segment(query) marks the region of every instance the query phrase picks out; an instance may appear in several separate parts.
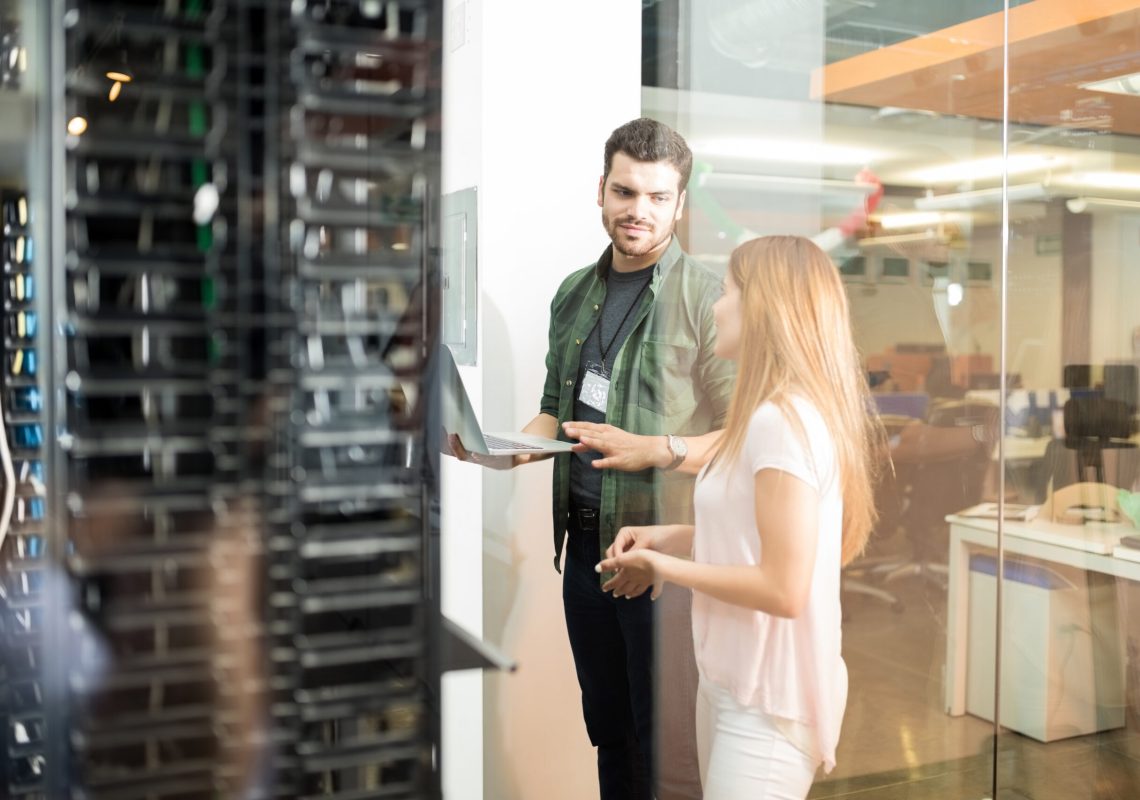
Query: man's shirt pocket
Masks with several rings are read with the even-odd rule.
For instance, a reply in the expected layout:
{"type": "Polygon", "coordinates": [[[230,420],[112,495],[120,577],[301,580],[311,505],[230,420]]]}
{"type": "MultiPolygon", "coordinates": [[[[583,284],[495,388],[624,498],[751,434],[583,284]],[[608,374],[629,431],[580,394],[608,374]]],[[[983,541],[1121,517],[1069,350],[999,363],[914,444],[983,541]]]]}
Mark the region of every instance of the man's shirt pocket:
{"type": "Polygon", "coordinates": [[[690,416],[698,401],[693,373],[697,355],[696,343],[690,337],[678,335],[667,339],[646,339],[641,346],[641,355],[638,373],[638,388],[637,403],[640,408],[653,414],[665,423],[682,420],[690,416]]]}

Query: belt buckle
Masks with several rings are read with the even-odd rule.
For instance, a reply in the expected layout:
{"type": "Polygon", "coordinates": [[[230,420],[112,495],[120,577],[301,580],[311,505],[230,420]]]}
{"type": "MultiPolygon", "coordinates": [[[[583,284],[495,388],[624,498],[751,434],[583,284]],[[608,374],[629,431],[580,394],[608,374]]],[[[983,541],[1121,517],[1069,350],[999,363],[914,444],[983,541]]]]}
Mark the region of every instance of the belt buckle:
{"type": "Polygon", "coordinates": [[[597,527],[599,517],[599,513],[598,509],[584,508],[575,509],[575,514],[581,527],[597,527]]]}

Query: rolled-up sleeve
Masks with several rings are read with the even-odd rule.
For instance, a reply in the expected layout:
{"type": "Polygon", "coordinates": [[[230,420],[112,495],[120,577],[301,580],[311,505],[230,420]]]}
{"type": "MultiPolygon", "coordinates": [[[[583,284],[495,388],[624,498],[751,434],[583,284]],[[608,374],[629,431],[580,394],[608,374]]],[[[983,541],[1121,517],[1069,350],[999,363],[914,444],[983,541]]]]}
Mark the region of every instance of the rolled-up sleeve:
{"type": "Polygon", "coordinates": [[[558,300],[557,294],[550,307],[550,319],[548,331],[548,348],[545,363],[547,372],[540,407],[540,412],[557,418],[559,413],[560,386],[559,363],[559,350],[555,336],[556,307],[558,300]]]}

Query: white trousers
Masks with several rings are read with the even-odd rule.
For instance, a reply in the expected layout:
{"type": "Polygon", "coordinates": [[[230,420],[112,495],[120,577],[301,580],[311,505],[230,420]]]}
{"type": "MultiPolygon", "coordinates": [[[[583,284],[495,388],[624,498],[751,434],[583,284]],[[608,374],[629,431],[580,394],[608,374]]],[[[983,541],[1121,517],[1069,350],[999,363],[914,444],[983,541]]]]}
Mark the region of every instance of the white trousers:
{"type": "Polygon", "coordinates": [[[757,709],[743,706],[726,690],[700,677],[698,690],[696,728],[699,765],[705,800],[803,800],[809,791],[819,762],[801,751],[774,725],[771,717],[757,709]]]}

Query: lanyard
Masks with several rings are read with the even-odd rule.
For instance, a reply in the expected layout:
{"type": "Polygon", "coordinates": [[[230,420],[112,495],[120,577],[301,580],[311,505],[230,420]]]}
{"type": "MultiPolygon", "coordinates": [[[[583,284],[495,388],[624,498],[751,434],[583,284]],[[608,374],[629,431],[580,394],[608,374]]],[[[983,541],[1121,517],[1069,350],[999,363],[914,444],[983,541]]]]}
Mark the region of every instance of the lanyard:
{"type": "Polygon", "coordinates": [[[621,321],[614,331],[608,344],[603,345],[604,336],[602,330],[602,317],[605,313],[599,315],[597,326],[599,348],[602,360],[602,371],[606,373],[606,362],[608,354],[616,340],[622,328],[628,319],[630,314],[634,308],[639,306],[642,298],[653,278],[652,271],[636,296],[627,309],[621,321]]]}

